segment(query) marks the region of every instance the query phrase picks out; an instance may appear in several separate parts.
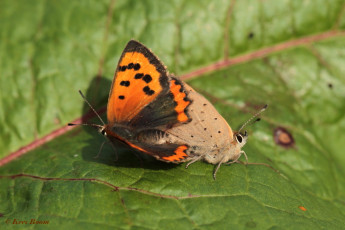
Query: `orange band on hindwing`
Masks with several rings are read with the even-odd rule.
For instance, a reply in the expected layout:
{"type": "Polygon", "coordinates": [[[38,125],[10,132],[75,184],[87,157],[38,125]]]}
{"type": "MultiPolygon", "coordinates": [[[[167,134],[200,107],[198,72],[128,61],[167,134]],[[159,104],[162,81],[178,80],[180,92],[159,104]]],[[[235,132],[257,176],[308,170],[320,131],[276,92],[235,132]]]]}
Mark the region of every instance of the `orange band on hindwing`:
{"type": "Polygon", "coordinates": [[[176,104],[175,110],[177,114],[177,117],[178,121],[183,122],[187,122],[189,119],[188,115],[186,113],[186,109],[191,102],[191,101],[187,99],[187,95],[186,94],[183,90],[182,83],[178,81],[175,79],[173,79],[172,81],[171,79],[170,90],[174,97],[174,102],[175,100],[176,104]]]}
{"type": "Polygon", "coordinates": [[[180,161],[188,157],[188,156],[185,151],[189,148],[188,147],[187,145],[184,145],[180,146],[174,151],[175,155],[173,155],[166,157],[162,157],[163,160],[174,162],[172,161],[180,161]]]}

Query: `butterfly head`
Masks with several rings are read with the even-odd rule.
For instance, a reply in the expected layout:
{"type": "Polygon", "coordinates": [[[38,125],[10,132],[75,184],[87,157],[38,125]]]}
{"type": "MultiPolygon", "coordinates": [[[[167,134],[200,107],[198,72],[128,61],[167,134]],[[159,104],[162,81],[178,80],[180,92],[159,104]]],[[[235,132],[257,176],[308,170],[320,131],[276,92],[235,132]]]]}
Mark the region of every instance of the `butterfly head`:
{"type": "Polygon", "coordinates": [[[98,128],[99,134],[100,132],[103,136],[107,136],[107,134],[106,127],[104,126],[98,126],[98,128]]]}
{"type": "Polygon", "coordinates": [[[248,138],[248,134],[247,131],[241,132],[242,129],[249,124],[252,124],[256,122],[260,120],[260,118],[255,119],[254,122],[253,120],[255,118],[259,115],[264,111],[266,110],[267,106],[266,104],[264,107],[253,116],[246,122],[245,122],[237,132],[234,132],[232,141],[230,145],[230,151],[229,158],[225,158],[223,159],[224,161],[233,160],[235,163],[242,153],[243,154],[245,155],[247,161],[248,161],[247,157],[244,152],[244,151],[240,149],[246,144],[248,138]]]}
{"type": "Polygon", "coordinates": [[[246,130],[244,133],[238,132],[234,132],[232,141],[230,143],[228,154],[224,159],[221,160],[224,162],[233,161],[237,161],[243,151],[242,150],[243,147],[246,143],[248,138],[248,134],[246,130]]]}

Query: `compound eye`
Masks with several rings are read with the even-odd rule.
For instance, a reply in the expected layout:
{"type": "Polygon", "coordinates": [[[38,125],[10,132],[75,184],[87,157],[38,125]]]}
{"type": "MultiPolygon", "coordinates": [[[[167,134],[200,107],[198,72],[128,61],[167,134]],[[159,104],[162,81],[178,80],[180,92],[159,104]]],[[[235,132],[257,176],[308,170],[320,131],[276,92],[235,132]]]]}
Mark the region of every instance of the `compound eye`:
{"type": "Polygon", "coordinates": [[[237,134],[236,137],[238,143],[242,143],[243,139],[241,135],[239,134],[237,134]]]}
{"type": "Polygon", "coordinates": [[[103,130],[102,128],[101,133],[102,135],[106,136],[107,134],[104,128],[103,130]]]}

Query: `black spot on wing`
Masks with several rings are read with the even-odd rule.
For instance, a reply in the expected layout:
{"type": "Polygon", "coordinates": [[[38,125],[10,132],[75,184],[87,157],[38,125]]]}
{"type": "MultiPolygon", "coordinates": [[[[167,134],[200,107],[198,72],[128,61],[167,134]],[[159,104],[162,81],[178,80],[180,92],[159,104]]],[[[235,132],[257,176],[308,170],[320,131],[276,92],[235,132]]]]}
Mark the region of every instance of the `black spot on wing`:
{"type": "Polygon", "coordinates": [[[128,69],[133,69],[134,68],[134,64],[133,63],[129,63],[128,65],[128,69]]]}
{"type": "Polygon", "coordinates": [[[140,69],[141,67],[139,63],[135,63],[137,64],[134,64],[133,68],[135,69],[133,70],[137,70],[136,71],[140,69]]]}
{"type": "Polygon", "coordinates": [[[141,79],[147,83],[151,82],[152,81],[152,77],[149,75],[147,74],[141,79]]]}
{"type": "Polygon", "coordinates": [[[130,85],[130,81],[121,81],[120,84],[122,86],[128,87],[130,85]]]}
{"type": "Polygon", "coordinates": [[[141,73],[137,73],[134,77],[136,79],[140,79],[145,75],[141,73]]]}
{"type": "Polygon", "coordinates": [[[133,69],[136,71],[140,69],[141,67],[139,63],[133,64],[135,63],[130,63],[127,65],[119,66],[118,69],[118,71],[122,72],[127,70],[128,68],[128,70],[133,69]]]}
{"type": "Polygon", "coordinates": [[[150,89],[150,87],[149,86],[145,86],[143,89],[143,90],[145,93],[146,94],[150,96],[154,94],[156,92],[154,90],[150,89]]]}

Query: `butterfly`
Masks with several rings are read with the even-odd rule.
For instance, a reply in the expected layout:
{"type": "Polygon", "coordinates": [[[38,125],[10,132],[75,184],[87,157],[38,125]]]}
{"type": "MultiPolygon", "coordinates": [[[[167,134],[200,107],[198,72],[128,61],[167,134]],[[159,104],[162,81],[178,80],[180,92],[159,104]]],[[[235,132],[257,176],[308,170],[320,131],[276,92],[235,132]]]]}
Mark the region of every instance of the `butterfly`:
{"type": "MultiPolygon", "coordinates": [[[[172,163],[188,162],[186,168],[191,164],[200,160],[216,165],[213,175],[215,180],[217,171],[222,164],[231,164],[237,162],[242,154],[246,155],[242,148],[246,144],[248,136],[246,132],[240,132],[245,125],[237,132],[233,132],[231,128],[225,120],[208,100],[194,90],[187,84],[168,72],[166,67],[150,50],[138,41],[130,40],[126,46],[120,58],[114,77],[109,95],[107,107],[107,116],[108,124],[98,125],[92,125],[98,128],[100,133],[107,137],[110,141],[115,143],[119,141],[138,151],[152,156],[161,161],[172,163]]],[[[260,110],[253,118],[263,111],[267,106],[260,110]]]]}

